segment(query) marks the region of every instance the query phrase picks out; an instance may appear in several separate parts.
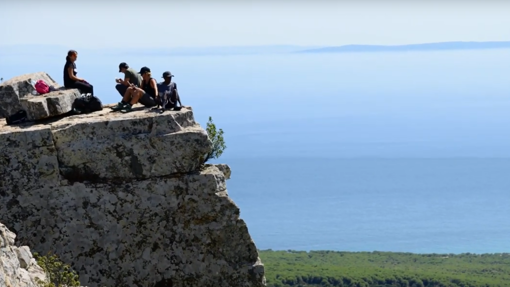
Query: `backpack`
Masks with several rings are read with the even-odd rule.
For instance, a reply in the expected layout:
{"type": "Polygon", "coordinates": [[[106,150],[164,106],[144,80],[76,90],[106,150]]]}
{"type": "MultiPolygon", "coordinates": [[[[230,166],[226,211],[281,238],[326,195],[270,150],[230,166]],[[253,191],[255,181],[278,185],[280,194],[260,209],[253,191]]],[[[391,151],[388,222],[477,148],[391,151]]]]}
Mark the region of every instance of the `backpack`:
{"type": "Polygon", "coordinates": [[[27,114],[25,110],[20,110],[17,112],[7,117],[6,120],[7,124],[10,125],[22,123],[26,121],[27,119],[27,114]]]}
{"type": "Polygon", "coordinates": [[[102,102],[97,97],[87,94],[88,95],[83,95],[75,100],[73,103],[73,111],[78,114],[80,114],[84,113],[84,114],[102,110],[102,102]]]}
{"type": "Polygon", "coordinates": [[[50,88],[48,84],[42,80],[38,80],[35,84],[34,86],[37,92],[37,93],[41,95],[46,94],[50,92],[50,88]]]}

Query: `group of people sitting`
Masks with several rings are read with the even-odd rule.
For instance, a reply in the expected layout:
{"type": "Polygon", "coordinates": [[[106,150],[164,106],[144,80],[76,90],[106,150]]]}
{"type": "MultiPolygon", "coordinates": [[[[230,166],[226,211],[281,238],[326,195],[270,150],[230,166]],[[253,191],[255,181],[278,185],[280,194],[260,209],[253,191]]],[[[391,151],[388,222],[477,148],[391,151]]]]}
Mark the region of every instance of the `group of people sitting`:
{"type": "MultiPolygon", "coordinates": [[[[171,80],[175,76],[169,71],[164,72],[162,76],[163,81],[159,83],[152,77],[150,68],[146,67],[142,67],[138,73],[126,63],[123,62],[119,64],[119,72],[125,74],[124,79],[116,79],[116,88],[122,97],[122,100],[115,106],[111,108],[114,111],[119,111],[125,113],[132,111],[133,105],[139,103],[147,107],[161,107],[160,111],[161,113],[168,109],[180,110],[182,106],[176,83],[171,80]]],[[[66,58],[66,64],[64,68],[64,86],[67,88],[77,88],[81,93],[93,95],[93,86],[82,78],[77,77],[76,61],[78,54],[75,50],[70,50],[66,58]]]]}

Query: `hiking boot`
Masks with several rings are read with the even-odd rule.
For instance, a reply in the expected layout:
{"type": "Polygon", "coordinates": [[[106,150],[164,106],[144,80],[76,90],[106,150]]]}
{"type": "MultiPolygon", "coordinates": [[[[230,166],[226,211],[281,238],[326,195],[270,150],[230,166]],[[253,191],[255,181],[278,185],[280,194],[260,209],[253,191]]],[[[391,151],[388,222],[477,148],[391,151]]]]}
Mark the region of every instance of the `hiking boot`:
{"type": "Polygon", "coordinates": [[[132,106],[131,104],[128,104],[124,106],[120,111],[123,113],[127,113],[133,111],[132,106]]]}
{"type": "Polygon", "coordinates": [[[116,105],[118,106],[112,107],[111,106],[111,110],[115,111],[119,111],[123,109],[126,104],[121,102],[120,102],[116,105]]]}

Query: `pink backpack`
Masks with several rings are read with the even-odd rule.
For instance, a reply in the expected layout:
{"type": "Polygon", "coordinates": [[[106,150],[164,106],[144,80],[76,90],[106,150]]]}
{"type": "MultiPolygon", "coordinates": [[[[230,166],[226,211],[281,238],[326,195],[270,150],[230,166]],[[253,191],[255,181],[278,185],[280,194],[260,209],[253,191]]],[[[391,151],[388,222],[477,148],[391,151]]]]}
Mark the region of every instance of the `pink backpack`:
{"type": "Polygon", "coordinates": [[[50,88],[47,83],[46,83],[42,80],[38,80],[35,84],[35,88],[36,90],[40,95],[45,94],[50,92],[50,88]]]}

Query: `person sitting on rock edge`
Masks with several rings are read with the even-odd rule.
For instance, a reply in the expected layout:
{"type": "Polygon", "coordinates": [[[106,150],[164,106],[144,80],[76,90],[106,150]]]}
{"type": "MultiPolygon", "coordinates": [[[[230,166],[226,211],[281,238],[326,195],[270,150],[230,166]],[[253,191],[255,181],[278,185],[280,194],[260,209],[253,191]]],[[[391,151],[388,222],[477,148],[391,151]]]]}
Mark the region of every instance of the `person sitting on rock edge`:
{"type": "Polygon", "coordinates": [[[141,87],[137,87],[133,84],[129,87],[121,102],[115,107],[111,107],[113,111],[121,111],[122,113],[126,113],[132,111],[132,106],[139,102],[146,107],[151,107],[156,106],[156,100],[158,93],[158,89],[156,80],[151,77],[151,70],[147,67],[142,67],[139,73],[142,77],[141,87]]]}
{"type": "Polygon", "coordinates": [[[77,60],[78,53],[74,50],[69,50],[66,59],[66,63],[64,67],[63,75],[64,83],[64,87],[68,89],[77,89],[83,94],[88,94],[93,95],[93,86],[83,79],[76,76],[77,72],[75,61],[77,60]]]}
{"type": "Polygon", "coordinates": [[[116,89],[123,98],[128,88],[133,84],[138,87],[140,87],[140,84],[142,80],[141,77],[134,69],[130,68],[128,64],[124,62],[123,62],[119,64],[119,73],[125,73],[124,80],[120,79],[116,79],[116,84],[117,82],[116,89]]]}
{"type": "Polygon", "coordinates": [[[171,80],[175,76],[171,72],[165,71],[161,77],[165,80],[158,84],[159,98],[159,103],[162,107],[161,113],[165,111],[165,109],[170,109],[179,110],[182,108],[182,104],[180,98],[177,88],[177,84],[171,80]],[[177,107],[177,103],[179,103],[179,107],[177,107]]]}

